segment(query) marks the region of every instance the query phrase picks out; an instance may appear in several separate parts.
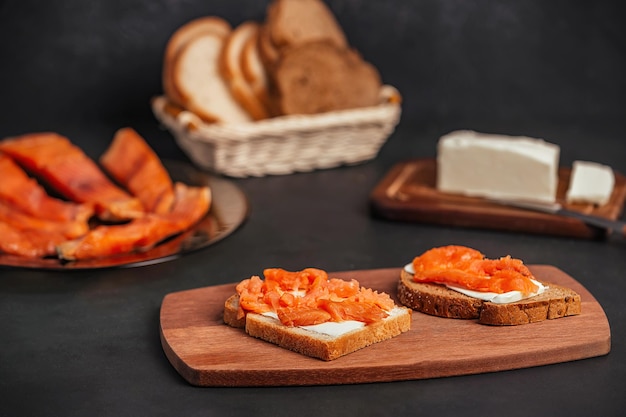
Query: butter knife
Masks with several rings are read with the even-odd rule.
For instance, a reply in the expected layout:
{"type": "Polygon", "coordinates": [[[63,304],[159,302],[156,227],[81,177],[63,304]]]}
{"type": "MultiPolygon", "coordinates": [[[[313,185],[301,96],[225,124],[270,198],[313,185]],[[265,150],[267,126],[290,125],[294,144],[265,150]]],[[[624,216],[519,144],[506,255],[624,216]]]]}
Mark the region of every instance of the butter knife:
{"type": "Polygon", "coordinates": [[[495,199],[490,199],[493,203],[529,210],[553,214],[580,220],[586,224],[592,226],[605,230],[610,233],[619,235],[623,237],[626,236],[626,222],[616,220],[612,220],[571,210],[565,209],[558,203],[545,203],[528,201],[495,199]]]}

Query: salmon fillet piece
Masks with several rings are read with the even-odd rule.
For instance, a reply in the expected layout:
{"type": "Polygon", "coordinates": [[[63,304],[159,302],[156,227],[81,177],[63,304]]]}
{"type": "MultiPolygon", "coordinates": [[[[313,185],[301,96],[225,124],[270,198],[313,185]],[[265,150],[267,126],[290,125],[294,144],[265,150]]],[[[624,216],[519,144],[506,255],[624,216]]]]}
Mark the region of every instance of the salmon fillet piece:
{"type": "Polygon", "coordinates": [[[111,176],[141,201],[146,211],[161,214],[166,213],[171,209],[174,199],[174,187],[171,179],[167,171],[154,151],[138,133],[133,128],[123,128],[117,131],[110,146],[100,159],[100,163],[111,176]]]}
{"type": "Polygon", "coordinates": [[[66,240],[65,236],[59,233],[41,231],[32,229],[22,230],[0,220],[0,236],[3,236],[0,240],[0,252],[30,258],[41,258],[56,254],[56,246],[66,240]]]}
{"type": "Polygon", "coordinates": [[[211,195],[209,187],[193,187],[180,183],[176,183],[174,204],[170,212],[163,214],[148,213],[143,217],[122,225],[102,225],[93,229],[85,237],[62,243],[56,248],[60,257],[67,260],[77,260],[99,258],[139,251],[148,250],[167,238],[183,232],[204,217],[210,208],[211,200],[211,195]]]}
{"type": "Polygon", "coordinates": [[[89,226],[87,222],[83,221],[72,221],[64,222],[34,217],[27,214],[19,210],[12,206],[0,201],[0,221],[8,224],[18,230],[34,230],[49,233],[58,234],[63,236],[67,239],[74,239],[84,235],[89,231],[89,226]]]}
{"type": "Polygon", "coordinates": [[[43,219],[74,222],[87,222],[93,214],[93,207],[88,204],[78,204],[51,197],[41,185],[34,179],[28,176],[26,172],[7,155],[0,153],[0,172],[2,172],[2,179],[0,183],[0,200],[22,211],[26,214],[43,219]]]}
{"type": "Polygon", "coordinates": [[[99,218],[106,221],[120,221],[140,217],[145,213],[140,201],[115,185],[100,169],[94,161],[84,154],[82,150],[71,143],[66,137],[53,133],[32,133],[0,141],[0,150],[11,157],[34,175],[42,179],[63,196],[75,202],[93,204],[99,218]]]}

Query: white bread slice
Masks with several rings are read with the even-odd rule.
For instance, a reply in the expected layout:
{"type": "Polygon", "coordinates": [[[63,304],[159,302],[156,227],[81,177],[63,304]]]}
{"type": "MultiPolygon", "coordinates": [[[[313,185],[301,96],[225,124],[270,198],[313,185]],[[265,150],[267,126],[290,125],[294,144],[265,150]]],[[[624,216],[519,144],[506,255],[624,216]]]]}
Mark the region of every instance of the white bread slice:
{"type": "Polygon", "coordinates": [[[225,20],[216,16],[207,16],[192,20],[180,27],[173,33],[169,39],[165,49],[162,76],[162,81],[164,92],[171,102],[176,104],[182,106],[180,95],[174,86],[172,78],[174,61],[183,46],[200,34],[205,33],[214,33],[221,37],[225,37],[229,35],[232,29],[230,24],[225,20]]]}
{"type": "MultiPolygon", "coordinates": [[[[251,115],[254,120],[260,120],[269,117],[268,111],[253,90],[251,85],[245,75],[243,65],[245,48],[250,40],[254,40],[258,32],[259,26],[256,22],[250,21],[246,21],[235,28],[226,40],[220,58],[220,64],[221,74],[228,85],[233,96],[247,111],[251,115]]],[[[263,74],[253,74],[259,79],[263,74]]]]}
{"type": "Polygon", "coordinates": [[[542,294],[516,302],[505,304],[497,304],[465,295],[439,284],[429,283],[418,283],[413,280],[412,274],[402,269],[398,287],[398,299],[404,305],[416,311],[440,317],[463,319],[477,319],[479,323],[489,325],[519,325],[581,314],[581,300],[580,295],[568,288],[549,283],[542,282],[547,288],[542,294]]]}
{"type": "Polygon", "coordinates": [[[200,33],[184,45],[174,59],[172,79],[175,88],[180,95],[183,107],[191,111],[203,119],[210,122],[235,123],[243,123],[253,121],[248,113],[234,98],[228,86],[220,73],[219,65],[220,55],[226,38],[214,33],[200,33]]]}
{"type": "Polygon", "coordinates": [[[381,321],[376,322],[337,336],[333,336],[298,327],[291,327],[283,325],[280,321],[272,317],[254,313],[247,313],[243,319],[237,317],[239,295],[233,295],[225,302],[224,315],[224,322],[230,326],[240,328],[244,327],[247,334],[301,354],[327,361],[333,360],[373,344],[392,338],[410,330],[412,309],[402,307],[395,307],[391,314],[381,321]]]}
{"type": "Polygon", "coordinates": [[[267,109],[269,105],[269,86],[268,75],[259,51],[259,47],[260,25],[257,25],[257,29],[246,42],[243,49],[241,59],[241,67],[244,76],[253,93],[257,98],[267,109]]]}

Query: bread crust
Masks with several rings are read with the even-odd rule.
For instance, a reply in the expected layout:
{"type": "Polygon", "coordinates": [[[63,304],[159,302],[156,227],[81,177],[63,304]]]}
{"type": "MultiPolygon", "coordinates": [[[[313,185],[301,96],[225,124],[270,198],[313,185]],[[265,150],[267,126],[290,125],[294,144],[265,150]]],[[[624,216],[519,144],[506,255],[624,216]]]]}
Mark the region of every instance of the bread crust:
{"type": "Polygon", "coordinates": [[[345,355],[379,342],[392,338],[410,330],[412,314],[412,310],[405,307],[396,307],[397,311],[392,315],[381,321],[370,324],[337,337],[315,332],[298,327],[288,327],[271,317],[253,313],[247,313],[244,318],[237,318],[239,297],[235,294],[226,300],[224,311],[224,323],[237,328],[244,328],[247,334],[301,354],[327,361],[333,360],[345,355]]]}
{"type": "Polygon", "coordinates": [[[226,300],[224,308],[223,319],[226,324],[232,327],[239,328],[245,328],[245,317],[238,317],[239,311],[238,309],[239,305],[239,295],[235,294],[226,300]]]}
{"type": "Polygon", "coordinates": [[[451,290],[440,284],[414,282],[411,274],[402,269],[398,286],[398,299],[404,305],[414,310],[439,317],[463,319],[476,319],[480,324],[491,325],[519,325],[581,314],[581,299],[579,294],[568,288],[549,283],[542,283],[548,287],[544,293],[521,301],[505,304],[498,304],[477,299],[451,290]]]}
{"type": "Polygon", "coordinates": [[[257,45],[259,51],[260,57],[265,67],[268,72],[273,72],[274,69],[280,57],[280,53],[274,44],[272,43],[267,26],[267,24],[264,24],[260,27],[258,36],[257,45]]]}
{"type": "Polygon", "coordinates": [[[398,284],[398,300],[404,305],[416,311],[431,315],[442,317],[460,319],[478,319],[484,301],[447,289],[444,285],[416,283],[412,280],[412,276],[402,269],[401,278],[398,284]]]}
{"type": "Polygon", "coordinates": [[[268,112],[269,101],[268,84],[268,75],[262,59],[260,55],[258,38],[260,33],[260,26],[257,26],[257,29],[247,41],[244,47],[242,54],[241,66],[243,75],[257,99],[265,108],[268,112]]]}
{"type": "Polygon", "coordinates": [[[265,107],[264,103],[259,100],[247,79],[243,67],[245,48],[249,40],[254,40],[258,32],[259,26],[256,22],[250,21],[245,21],[234,29],[225,41],[220,57],[220,68],[221,74],[228,85],[233,96],[246,111],[251,115],[254,120],[260,120],[269,117],[269,113],[265,107]]]}

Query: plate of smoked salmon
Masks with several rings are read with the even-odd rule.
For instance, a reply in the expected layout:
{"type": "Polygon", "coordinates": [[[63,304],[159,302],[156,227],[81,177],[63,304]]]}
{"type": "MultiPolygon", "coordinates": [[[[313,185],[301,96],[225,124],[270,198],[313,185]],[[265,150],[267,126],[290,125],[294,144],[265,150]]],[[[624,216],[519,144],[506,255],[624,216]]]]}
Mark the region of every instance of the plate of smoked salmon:
{"type": "Polygon", "coordinates": [[[131,128],[123,128],[116,133],[110,145],[97,161],[93,160],[67,138],[55,133],[33,133],[0,140],[0,171],[4,174],[0,187],[0,265],[42,269],[78,269],[139,266],[170,260],[215,243],[234,232],[247,218],[249,207],[244,193],[231,181],[204,173],[183,162],[160,160],[144,139],[131,128]]]}

